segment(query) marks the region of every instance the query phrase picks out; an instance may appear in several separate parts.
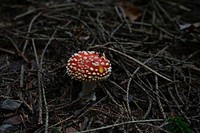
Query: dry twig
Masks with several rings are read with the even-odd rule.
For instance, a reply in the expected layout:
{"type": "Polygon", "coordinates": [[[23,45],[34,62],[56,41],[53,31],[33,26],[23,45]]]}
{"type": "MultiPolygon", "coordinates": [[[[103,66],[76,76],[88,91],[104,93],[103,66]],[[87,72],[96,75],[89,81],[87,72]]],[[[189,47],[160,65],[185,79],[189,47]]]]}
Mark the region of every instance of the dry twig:
{"type": "Polygon", "coordinates": [[[119,126],[130,124],[146,123],[153,122],[160,122],[165,120],[163,119],[152,119],[150,120],[140,120],[134,121],[136,120],[125,122],[119,123],[111,125],[101,127],[93,129],[91,129],[84,131],[76,132],[79,133],[86,133],[91,132],[98,131],[110,128],[114,127],[119,126]]]}

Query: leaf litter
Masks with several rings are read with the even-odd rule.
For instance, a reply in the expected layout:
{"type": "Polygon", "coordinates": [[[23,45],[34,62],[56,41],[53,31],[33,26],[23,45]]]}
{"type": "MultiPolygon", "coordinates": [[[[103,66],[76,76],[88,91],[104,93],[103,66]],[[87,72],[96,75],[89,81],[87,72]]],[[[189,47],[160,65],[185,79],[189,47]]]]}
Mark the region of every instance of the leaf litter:
{"type": "Polygon", "coordinates": [[[26,0],[22,2],[16,1],[5,1],[1,4],[0,13],[2,11],[0,27],[0,88],[0,132],[32,132],[36,133],[45,132],[76,132],[80,131],[87,132],[162,132],[167,129],[165,120],[170,117],[172,113],[181,116],[186,123],[196,132],[200,132],[198,109],[200,108],[199,101],[200,70],[199,33],[199,15],[198,0],[190,2],[184,0],[173,2],[166,2],[161,0],[123,1],[56,1],[52,0],[51,2],[26,0]],[[111,60],[112,66],[112,73],[108,80],[101,81],[96,89],[97,101],[84,104],[78,98],[78,94],[81,89],[81,83],[73,80],[66,73],[66,68],[67,61],[71,55],[80,50],[94,50],[103,53],[111,60]],[[187,8],[191,10],[184,10],[187,8]]]}

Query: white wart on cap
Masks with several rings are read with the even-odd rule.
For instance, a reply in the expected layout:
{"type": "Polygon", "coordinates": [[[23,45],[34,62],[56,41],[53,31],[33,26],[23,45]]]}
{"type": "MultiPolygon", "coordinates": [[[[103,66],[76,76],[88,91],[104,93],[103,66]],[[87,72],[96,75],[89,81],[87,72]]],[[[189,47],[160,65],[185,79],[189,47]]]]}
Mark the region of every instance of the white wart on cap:
{"type": "Polygon", "coordinates": [[[99,52],[91,51],[79,51],[79,52],[74,54],[68,61],[67,67],[66,65],[68,75],[77,80],[84,81],[94,81],[106,79],[111,73],[111,66],[110,61],[106,58],[104,54],[102,55],[101,56],[99,52]]]}

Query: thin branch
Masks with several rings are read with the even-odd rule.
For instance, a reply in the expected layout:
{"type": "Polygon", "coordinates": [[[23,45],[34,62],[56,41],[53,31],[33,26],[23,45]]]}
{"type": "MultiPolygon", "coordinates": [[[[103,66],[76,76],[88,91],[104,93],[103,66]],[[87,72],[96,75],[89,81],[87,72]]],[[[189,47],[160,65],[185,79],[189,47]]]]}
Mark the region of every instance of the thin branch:
{"type": "MultiPolygon", "coordinates": [[[[33,17],[29,25],[26,37],[27,38],[29,37],[32,27],[32,26],[34,22],[42,13],[43,12],[39,12],[38,14],[33,17]]],[[[27,46],[29,42],[29,40],[27,39],[26,38],[25,43],[23,49],[23,53],[24,53],[27,46]]]]}
{"type": "Polygon", "coordinates": [[[5,49],[0,47],[0,51],[10,54],[14,55],[17,54],[13,51],[5,49]]]}
{"type": "Polygon", "coordinates": [[[8,40],[9,39],[17,52],[18,55],[23,58],[24,61],[28,63],[28,59],[23,55],[25,54],[21,52],[11,37],[5,36],[8,40]]]}
{"type": "Polygon", "coordinates": [[[49,111],[47,102],[46,98],[45,91],[43,84],[43,81],[41,85],[42,85],[42,94],[45,108],[45,133],[48,133],[49,117],[49,111]]]}
{"type": "Polygon", "coordinates": [[[73,115],[70,116],[63,120],[58,122],[59,123],[56,123],[48,127],[50,128],[54,127],[60,124],[69,120],[75,116],[73,115]]]}
{"type": "Polygon", "coordinates": [[[156,96],[158,103],[159,107],[164,118],[166,119],[166,115],[165,115],[164,111],[160,98],[158,97],[159,95],[159,90],[158,92],[159,88],[158,83],[158,78],[156,74],[155,76],[155,80],[156,86],[155,84],[156,88],[156,92],[157,96],[156,96]]]}
{"type": "Polygon", "coordinates": [[[37,76],[38,74],[38,82],[39,96],[39,103],[38,107],[39,109],[39,113],[38,124],[42,124],[43,123],[42,116],[42,105],[43,107],[42,102],[42,96],[41,81],[41,77],[42,75],[41,74],[39,62],[37,52],[35,45],[34,39],[32,39],[32,43],[34,51],[36,63],[37,65],[38,71],[37,76]]]}
{"type": "Polygon", "coordinates": [[[47,43],[43,51],[41,57],[40,64],[42,67],[43,58],[44,60],[44,55],[47,49],[51,42],[54,38],[55,35],[57,31],[56,29],[47,43]]]}
{"type": "MultiPolygon", "coordinates": [[[[42,94],[45,108],[45,133],[48,133],[49,117],[49,111],[47,103],[45,91],[44,86],[42,81],[41,79],[42,84],[41,85],[42,94]]],[[[42,70],[42,65],[44,57],[44,55],[48,47],[51,43],[51,42],[53,39],[57,31],[56,29],[47,43],[44,49],[43,50],[40,61],[40,65],[39,63],[40,67],[40,70],[42,70]]]]}
{"type": "Polygon", "coordinates": [[[24,73],[25,69],[24,71],[24,65],[22,63],[21,67],[20,78],[20,87],[22,88],[24,85],[24,73]]]}
{"type": "Polygon", "coordinates": [[[144,123],[153,122],[162,122],[165,120],[163,119],[153,119],[149,120],[144,120],[130,121],[125,122],[111,125],[101,127],[97,128],[84,131],[76,132],[79,133],[84,133],[97,131],[106,129],[118,126],[130,124],[144,123]]]}

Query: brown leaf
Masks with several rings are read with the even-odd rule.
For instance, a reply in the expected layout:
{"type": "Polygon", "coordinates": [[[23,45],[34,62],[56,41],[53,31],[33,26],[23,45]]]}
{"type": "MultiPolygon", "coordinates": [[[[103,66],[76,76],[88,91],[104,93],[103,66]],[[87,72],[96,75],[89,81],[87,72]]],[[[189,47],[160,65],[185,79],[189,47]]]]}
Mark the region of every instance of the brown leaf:
{"type": "Polygon", "coordinates": [[[122,0],[121,0],[119,4],[119,6],[124,16],[124,17],[128,17],[132,22],[138,19],[141,15],[141,10],[140,12],[139,8],[132,4],[124,1],[122,0]]]}
{"type": "Polygon", "coordinates": [[[20,116],[18,115],[11,117],[3,121],[4,124],[8,124],[17,125],[21,124],[23,122],[20,116]]]}
{"type": "Polygon", "coordinates": [[[74,133],[79,131],[77,130],[76,129],[72,127],[69,127],[65,129],[66,133],[74,133]]]}

